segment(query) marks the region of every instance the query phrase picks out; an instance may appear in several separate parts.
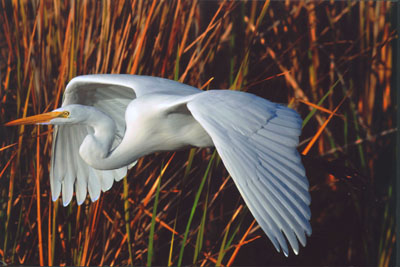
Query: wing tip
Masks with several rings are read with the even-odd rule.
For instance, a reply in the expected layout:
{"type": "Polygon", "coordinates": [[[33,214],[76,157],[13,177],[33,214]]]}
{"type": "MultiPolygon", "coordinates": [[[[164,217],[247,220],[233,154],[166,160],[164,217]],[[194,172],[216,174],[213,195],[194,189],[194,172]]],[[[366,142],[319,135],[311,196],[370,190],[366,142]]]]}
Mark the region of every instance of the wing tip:
{"type": "Polygon", "coordinates": [[[63,198],[63,206],[65,207],[69,205],[70,201],[71,200],[64,200],[63,198]]]}
{"type": "Polygon", "coordinates": [[[312,228],[310,224],[309,223],[309,228],[305,229],[307,230],[305,231],[307,236],[310,237],[312,234],[312,228]]]}
{"type": "Polygon", "coordinates": [[[90,198],[92,202],[96,202],[100,197],[100,194],[97,195],[91,196],[90,197],[90,198]]]}
{"type": "Polygon", "coordinates": [[[52,201],[55,202],[58,200],[59,196],[52,195],[52,201]]]}
{"type": "Polygon", "coordinates": [[[132,168],[137,164],[138,160],[135,161],[129,165],[127,166],[127,170],[131,169],[132,168]]]}
{"type": "Polygon", "coordinates": [[[83,204],[85,200],[85,198],[81,199],[78,199],[77,197],[77,205],[79,206],[83,204]]]}
{"type": "Polygon", "coordinates": [[[288,257],[289,255],[289,251],[287,250],[282,249],[282,253],[283,252],[285,257],[288,257]]]}

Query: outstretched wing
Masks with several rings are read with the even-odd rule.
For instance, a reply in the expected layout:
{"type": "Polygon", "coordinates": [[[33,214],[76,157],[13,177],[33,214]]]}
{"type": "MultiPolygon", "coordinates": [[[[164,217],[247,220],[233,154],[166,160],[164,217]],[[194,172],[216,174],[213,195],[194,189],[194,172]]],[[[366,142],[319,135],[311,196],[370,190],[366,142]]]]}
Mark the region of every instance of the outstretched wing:
{"type": "Polygon", "coordinates": [[[300,133],[302,120],[294,110],[247,93],[224,90],[213,90],[195,96],[187,105],[194,118],[200,123],[211,137],[223,162],[233,179],[252,214],[278,251],[282,248],[285,255],[289,253],[284,234],[296,255],[299,250],[298,239],[304,247],[306,243],[306,235],[311,235],[311,227],[309,221],[311,214],[309,207],[310,197],[308,190],[309,186],[297,147],[300,133]]]}
{"type": "MultiPolygon", "coordinates": [[[[183,96],[199,92],[196,88],[178,82],[156,77],[130,75],[124,74],[97,74],[76,77],[69,82],[66,88],[62,105],[77,104],[93,106],[110,116],[116,123],[117,131],[113,148],[119,144],[125,133],[125,111],[129,103],[134,99],[146,94],[163,93],[183,96]]],[[[98,199],[101,191],[106,191],[111,188],[114,180],[119,181],[126,175],[128,167],[108,171],[97,170],[91,167],[82,160],[79,154],[79,148],[83,140],[88,133],[92,133],[93,129],[83,125],[63,125],[54,127],[50,180],[53,200],[57,199],[62,190],[63,206],[68,205],[72,198],[75,185],[77,202],[80,206],[86,198],[87,190],[93,202],[98,199]]]]}

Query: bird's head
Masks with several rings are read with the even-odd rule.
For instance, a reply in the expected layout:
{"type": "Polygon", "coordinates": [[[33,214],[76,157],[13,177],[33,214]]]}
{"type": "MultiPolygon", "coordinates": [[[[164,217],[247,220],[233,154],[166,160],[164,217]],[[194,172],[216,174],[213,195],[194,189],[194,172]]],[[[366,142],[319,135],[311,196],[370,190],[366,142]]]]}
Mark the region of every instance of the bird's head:
{"type": "Polygon", "coordinates": [[[79,123],[87,118],[87,114],[84,110],[81,105],[68,105],[63,107],[56,109],[50,112],[18,119],[9,122],[4,125],[7,126],[24,125],[31,124],[50,124],[54,125],[75,124],[79,123]]]}

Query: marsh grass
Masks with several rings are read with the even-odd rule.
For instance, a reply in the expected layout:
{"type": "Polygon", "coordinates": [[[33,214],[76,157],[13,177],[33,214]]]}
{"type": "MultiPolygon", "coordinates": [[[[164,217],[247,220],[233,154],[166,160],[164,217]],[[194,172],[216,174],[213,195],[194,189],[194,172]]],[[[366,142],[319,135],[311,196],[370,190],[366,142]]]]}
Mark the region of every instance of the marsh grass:
{"type": "Polygon", "coordinates": [[[0,122],[4,123],[13,119],[50,110],[60,105],[65,86],[75,75],[95,73],[126,73],[159,76],[177,80],[203,89],[224,88],[247,91],[277,102],[288,103],[305,117],[299,150],[303,154],[312,193],[312,220],[313,234],[298,256],[284,257],[276,252],[245,206],[218,156],[213,149],[194,149],[172,153],[160,153],[142,158],[122,182],[117,183],[94,204],[88,200],[78,207],[74,199],[67,208],[51,200],[49,181],[50,150],[52,139],[52,127],[23,126],[12,128],[0,127],[0,260],[7,264],[52,265],[268,265],[372,265],[387,266],[392,263],[395,239],[393,205],[394,166],[394,93],[391,86],[393,59],[392,40],[397,36],[392,27],[394,2],[266,1],[135,1],[36,1],[0,0],[0,122]]]}

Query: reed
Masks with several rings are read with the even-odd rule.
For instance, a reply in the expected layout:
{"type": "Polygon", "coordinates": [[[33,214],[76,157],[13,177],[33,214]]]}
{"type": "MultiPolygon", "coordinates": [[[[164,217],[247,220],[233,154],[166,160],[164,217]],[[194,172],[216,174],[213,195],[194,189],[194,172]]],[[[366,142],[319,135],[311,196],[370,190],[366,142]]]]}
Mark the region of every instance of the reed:
{"type": "Polygon", "coordinates": [[[0,262],[7,264],[52,265],[266,265],[392,265],[395,239],[395,224],[393,206],[395,128],[392,77],[393,42],[397,35],[392,24],[395,2],[275,1],[155,1],[133,0],[32,1],[0,0],[0,125],[15,118],[47,111],[60,105],[65,84],[76,75],[95,73],[127,73],[159,76],[177,80],[203,89],[224,88],[247,91],[277,102],[288,103],[305,117],[299,150],[308,155],[304,159],[311,188],[313,234],[299,256],[286,258],[276,252],[245,206],[214,149],[194,149],[172,153],[159,153],[142,158],[122,182],[116,184],[95,203],[88,200],[80,207],[73,201],[67,208],[51,200],[49,177],[52,128],[31,126],[14,128],[0,127],[0,262]]]}

